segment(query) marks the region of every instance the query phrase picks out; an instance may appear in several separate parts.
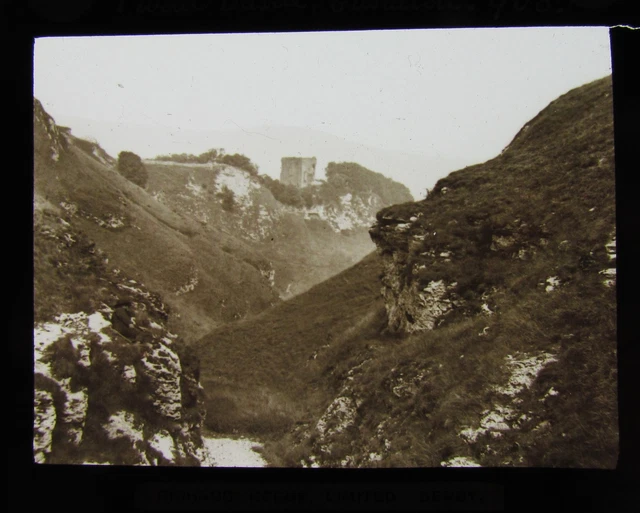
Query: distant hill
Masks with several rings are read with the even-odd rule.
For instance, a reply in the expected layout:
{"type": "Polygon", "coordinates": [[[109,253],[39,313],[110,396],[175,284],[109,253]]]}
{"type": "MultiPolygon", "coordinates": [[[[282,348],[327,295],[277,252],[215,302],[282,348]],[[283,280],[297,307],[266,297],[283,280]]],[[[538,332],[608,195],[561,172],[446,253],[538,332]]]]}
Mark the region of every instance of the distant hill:
{"type": "Polygon", "coordinates": [[[115,157],[109,155],[97,141],[76,137],[68,127],[60,128],[36,101],[38,117],[50,132],[37,125],[36,137],[35,198],[53,206],[76,228],[86,233],[97,246],[110,255],[110,264],[131,275],[162,295],[176,313],[172,318],[173,327],[188,339],[198,338],[219,324],[257,313],[284,298],[297,294],[353,264],[374,248],[366,232],[377,210],[393,202],[395,188],[410,199],[407,189],[382,175],[361,168],[366,178],[360,185],[329,180],[318,189],[328,189],[328,194],[317,194],[319,201],[310,208],[302,204],[295,205],[279,202],[245,155],[224,153],[214,164],[180,164],[168,161],[147,160],[144,164],[145,181],[142,187],[131,182],[118,171],[115,157]],[[361,189],[350,194],[352,185],[361,189]],[[247,167],[241,170],[231,164],[247,167]]]}
{"type": "Polygon", "coordinates": [[[225,432],[234,431],[267,437],[266,456],[277,466],[364,467],[464,466],[615,467],[618,455],[616,339],[616,257],[614,159],[611,76],[563,94],[523,127],[502,154],[485,163],[461,169],[439,180],[426,199],[381,209],[370,232],[378,251],[339,275],[249,320],[213,331],[193,346],[202,360],[209,428],[225,432]]]}
{"type": "Polygon", "coordinates": [[[123,150],[122,141],[132,140],[139,141],[135,149],[143,158],[149,159],[161,154],[180,153],[199,154],[211,148],[224,148],[227,153],[243,153],[258,165],[260,173],[279,179],[282,156],[317,157],[317,178],[324,178],[323,173],[329,162],[355,162],[369,169],[380,173],[407,186],[415,198],[424,197],[427,188],[431,188],[440,177],[470,162],[465,157],[426,153],[422,155],[371,147],[341,138],[326,132],[302,127],[282,127],[260,126],[241,129],[201,131],[186,128],[172,129],[156,124],[133,126],[80,118],[70,117],[64,119],[78,135],[94,137],[108,151],[115,154],[123,150]]]}

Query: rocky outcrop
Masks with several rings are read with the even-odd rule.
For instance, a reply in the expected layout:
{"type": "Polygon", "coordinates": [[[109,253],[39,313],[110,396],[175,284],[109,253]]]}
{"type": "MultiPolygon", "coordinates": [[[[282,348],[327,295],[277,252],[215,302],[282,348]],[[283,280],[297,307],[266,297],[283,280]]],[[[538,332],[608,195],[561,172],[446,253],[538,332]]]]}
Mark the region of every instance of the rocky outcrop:
{"type": "Polygon", "coordinates": [[[101,310],[88,315],[83,312],[57,315],[51,322],[39,323],[34,328],[36,386],[34,398],[34,460],[39,463],[96,463],[157,465],[168,464],[199,465],[205,456],[200,432],[205,414],[202,405],[202,389],[197,378],[197,368],[182,365],[183,359],[188,358],[176,337],[155,320],[147,329],[148,341],[136,344],[124,339],[112,328],[109,320],[112,310],[106,306],[101,310]]]}
{"type": "Polygon", "coordinates": [[[238,254],[250,247],[257,255],[246,259],[263,277],[265,285],[282,299],[286,299],[347,268],[372,251],[373,247],[366,233],[377,211],[384,206],[380,197],[374,193],[350,193],[346,190],[334,197],[321,200],[317,191],[313,205],[294,205],[281,203],[259,177],[240,169],[223,164],[186,165],[146,159],[145,165],[149,172],[148,191],[156,201],[174,211],[183,213],[197,221],[207,237],[217,237],[216,230],[233,235],[236,240],[234,244],[224,244],[222,248],[230,254],[238,254]]]}
{"type": "Polygon", "coordinates": [[[367,194],[357,194],[347,193],[339,198],[339,202],[331,203],[327,205],[317,205],[299,209],[299,213],[309,220],[314,219],[321,220],[327,222],[334,232],[339,233],[344,230],[354,230],[366,228],[370,225],[377,211],[384,206],[380,197],[373,193],[367,194]]]}
{"type": "MultiPolygon", "coordinates": [[[[410,253],[415,250],[416,244],[421,247],[426,236],[422,234],[409,235],[413,225],[423,214],[393,217],[387,212],[379,217],[380,221],[370,229],[370,234],[383,261],[382,286],[381,293],[385,300],[388,320],[388,327],[391,332],[411,333],[417,331],[434,329],[453,308],[462,304],[462,300],[455,294],[456,282],[448,282],[443,279],[433,280],[423,283],[413,278],[417,271],[426,268],[425,264],[410,260],[410,253]]],[[[433,249],[423,254],[448,262],[452,255],[450,251],[440,252],[437,256],[433,249]]]]}
{"type": "Polygon", "coordinates": [[[185,181],[177,187],[166,188],[166,181],[153,180],[149,192],[160,202],[188,213],[205,226],[214,219],[237,231],[239,236],[250,242],[262,242],[270,239],[283,223],[283,217],[294,216],[302,220],[325,222],[327,228],[336,233],[367,228],[379,209],[385,206],[380,197],[374,193],[364,193],[354,194],[346,192],[335,200],[319,203],[309,206],[293,206],[280,203],[262,183],[259,178],[243,170],[222,164],[185,165],[146,159],[145,164],[148,168],[161,174],[168,172],[185,175],[185,181]],[[220,211],[225,190],[233,196],[233,208],[227,208],[228,215],[220,219],[220,211]]]}
{"type": "Polygon", "coordinates": [[[613,149],[613,131],[609,79],[601,79],[571,92],[538,115],[525,135],[520,134],[502,154],[488,162],[457,171],[440,180],[424,201],[395,205],[381,210],[376,216],[377,222],[369,231],[384,262],[382,293],[386,301],[390,330],[408,333],[435,328],[456,311],[465,316],[495,313],[498,299],[505,290],[534,281],[539,290],[550,293],[561,289],[570,282],[589,282],[594,278],[607,287],[615,285],[615,233],[611,233],[615,221],[613,168],[610,161],[613,149]],[[588,155],[584,154],[581,140],[575,140],[575,123],[583,123],[593,129],[588,155]],[[581,218],[588,219],[589,230],[580,227],[581,218]],[[575,109],[578,104],[588,105],[589,112],[575,109]],[[552,137],[542,120],[554,127],[552,137]]]}
{"type": "Polygon", "coordinates": [[[44,109],[40,101],[34,98],[34,149],[35,153],[46,159],[57,163],[62,152],[66,150],[68,143],[67,137],[69,136],[69,131],[57,126],[54,120],[44,109]]]}
{"type": "Polygon", "coordinates": [[[35,281],[34,370],[35,381],[33,450],[36,463],[152,465],[200,465],[207,457],[201,435],[205,412],[203,405],[203,389],[199,381],[199,361],[183,341],[168,329],[169,310],[159,296],[117,268],[108,268],[109,258],[90,240],[68,222],[53,213],[54,207],[43,202],[35,211],[34,273],[35,281]],[[121,317],[113,314],[126,306],[126,331],[121,317]]]}

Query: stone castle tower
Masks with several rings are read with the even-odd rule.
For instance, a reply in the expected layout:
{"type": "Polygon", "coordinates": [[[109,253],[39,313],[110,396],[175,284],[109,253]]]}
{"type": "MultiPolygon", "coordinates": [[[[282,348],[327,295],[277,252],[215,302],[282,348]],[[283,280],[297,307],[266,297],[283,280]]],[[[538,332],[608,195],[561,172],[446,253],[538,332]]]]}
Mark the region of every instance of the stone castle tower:
{"type": "Polygon", "coordinates": [[[284,157],[281,160],[281,168],[280,181],[285,184],[293,185],[299,188],[302,188],[312,184],[315,178],[316,158],[284,157]]]}

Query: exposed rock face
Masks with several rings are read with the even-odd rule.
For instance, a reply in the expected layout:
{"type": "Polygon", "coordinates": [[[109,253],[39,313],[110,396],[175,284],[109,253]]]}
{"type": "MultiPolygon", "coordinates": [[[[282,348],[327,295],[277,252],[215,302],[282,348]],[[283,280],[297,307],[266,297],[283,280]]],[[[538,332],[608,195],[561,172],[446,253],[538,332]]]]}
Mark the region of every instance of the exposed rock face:
{"type": "Polygon", "coordinates": [[[106,268],[108,257],[80,232],[50,211],[43,211],[36,208],[34,256],[35,287],[34,364],[35,385],[34,400],[34,459],[37,463],[155,465],[198,465],[207,459],[200,430],[204,420],[203,390],[199,382],[199,361],[181,339],[167,329],[168,311],[160,297],[120,270],[106,268]],[[136,328],[132,339],[124,335],[113,312],[127,304],[127,322],[136,328]]]}
{"type": "Polygon", "coordinates": [[[182,372],[179,356],[171,349],[172,341],[166,336],[162,341],[145,354],[141,360],[143,366],[150,379],[153,389],[153,404],[157,412],[165,417],[175,420],[181,420],[182,414],[182,393],[180,385],[182,372]]]}
{"type": "MultiPolygon", "coordinates": [[[[407,232],[420,217],[412,215],[405,219],[401,217],[395,219],[388,216],[372,227],[370,233],[383,260],[383,274],[381,278],[382,287],[381,292],[385,300],[389,331],[396,332],[411,333],[417,331],[434,329],[442,319],[461,301],[453,291],[458,283],[447,283],[442,279],[429,281],[423,286],[416,280],[410,280],[415,270],[426,267],[418,264],[412,266],[408,262],[412,244],[424,242],[424,235],[407,236],[407,232]]],[[[437,258],[448,261],[451,253],[442,251],[437,258]]],[[[431,251],[431,256],[435,256],[435,252],[431,251]]]]}
{"type": "Polygon", "coordinates": [[[204,418],[202,403],[202,388],[194,374],[198,369],[183,368],[179,354],[185,351],[175,337],[159,324],[149,329],[151,341],[135,345],[121,338],[108,321],[110,309],[106,307],[101,311],[92,313],[61,314],[51,322],[37,324],[34,328],[36,388],[34,399],[34,458],[37,463],[62,463],[105,462],[113,464],[177,464],[198,465],[205,456],[200,431],[204,418]],[[110,445],[107,440],[121,442],[110,445]]]}
{"type": "Polygon", "coordinates": [[[375,214],[383,205],[382,201],[376,194],[359,195],[355,195],[348,193],[340,197],[339,203],[335,203],[327,205],[320,205],[299,209],[299,212],[303,215],[305,219],[317,219],[327,222],[331,227],[334,232],[338,233],[344,230],[351,230],[362,229],[368,227],[374,218],[375,214]]]}
{"type": "Polygon", "coordinates": [[[232,255],[250,248],[260,255],[246,258],[265,280],[265,284],[283,300],[303,291],[352,265],[374,249],[366,233],[377,211],[385,205],[377,194],[371,192],[349,193],[347,188],[334,198],[309,205],[292,206],[278,201],[260,178],[240,169],[222,164],[187,165],[146,159],[145,164],[149,172],[148,191],[156,201],[176,212],[184,213],[198,222],[206,236],[220,228],[226,234],[232,234],[238,240],[234,246],[226,245],[232,255]]]}
{"type": "Polygon", "coordinates": [[[347,230],[363,229],[369,226],[377,211],[385,205],[376,193],[360,194],[345,193],[335,201],[309,206],[295,207],[283,204],[276,200],[258,178],[243,170],[220,164],[186,165],[146,159],[145,164],[148,168],[161,174],[166,171],[180,175],[184,174],[185,182],[180,182],[177,187],[167,187],[167,182],[151,178],[150,192],[156,200],[190,214],[200,222],[205,225],[215,219],[231,228],[238,229],[238,235],[248,241],[259,242],[271,239],[283,222],[283,218],[294,216],[300,219],[326,222],[330,230],[337,233],[347,230]],[[225,188],[233,193],[234,205],[231,214],[219,219],[219,206],[222,200],[220,194],[225,188]]]}
{"type": "MultiPolygon", "coordinates": [[[[330,403],[313,428],[315,440],[306,459],[301,461],[302,467],[336,466],[348,468],[358,467],[362,459],[354,457],[356,454],[353,434],[357,431],[357,426],[360,421],[359,410],[363,403],[361,394],[353,388],[352,384],[367,366],[370,360],[364,360],[348,371],[344,385],[335,399],[330,403]],[[347,446],[349,454],[342,454],[347,446]]],[[[374,452],[371,461],[379,457],[374,452]]],[[[368,451],[365,459],[369,458],[368,451]]]]}
{"type": "Polygon", "coordinates": [[[36,390],[34,401],[34,440],[33,444],[34,450],[34,458],[36,463],[42,463],[46,462],[46,457],[51,453],[53,432],[56,424],[56,412],[53,400],[52,394],[44,390],[36,390]]]}
{"type": "Polygon", "coordinates": [[[611,287],[615,286],[616,282],[617,271],[616,266],[616,236],[615,231],[611,234],[611,239],[605,246],[606,251],[609,262],[609,267],[600,271],[599,274],[605,276],[603,283],[606,287],[611,287]]]}
{"type": "Polygon", "coordinates": [[[65,136],[66,132],[58,127],[53,119],[44,109],[40,101],[34,98],[34,148],[35,152],[43,157],[55,162],[59,160],[61,153],[67,148],[67,140],[65,136]]]}
{"type": "Polygon", "coordinates": [[[377,214],[377,222],[370,230],[370,235],[384,261],[383,288],[391,331],[411,332],[434,329],[456,310],[463,315],[493,314],[499,296],[508,288],[535,280],[541,292],[555,293],[573,281],[591,281],[599,273],[599,282],[607,288],[615,284],[615,233],[610,233],[615,222],[613,176],[610,160],[613,150],[612,114],[608,79],[603,79],[566,94],[568,98],[583,96],[580,101],[589,106],[589,113],[576,110],[577,100],[565,100],[542,111],[528,130],[521,132],[501,155],[483,164],[459,170],[440,180],[425,200],[386,207],[377,214]],[[569,118],[594,128],[588,157],[575,140],[574,128],[569,118]],[[541,125],[543,119],[553,119],[556,140],[541,125]],[[589,229],[580,228],[579,218],[589,219],[589,229]],[[535,171],[527,171],[532,160],[536,162],[535,171]]]}

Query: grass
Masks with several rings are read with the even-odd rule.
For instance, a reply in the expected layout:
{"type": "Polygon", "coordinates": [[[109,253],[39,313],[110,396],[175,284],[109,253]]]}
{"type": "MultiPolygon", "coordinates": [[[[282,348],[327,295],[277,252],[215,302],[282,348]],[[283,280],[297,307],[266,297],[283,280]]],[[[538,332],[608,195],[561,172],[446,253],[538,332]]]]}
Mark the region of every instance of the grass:
{"type": "MultiPolygon", "coordinates": [[[[153,390],[141,362],[145,348],[139,344],[131,344],[112,331],[108,350],[116,361],[110,361],[99,342],[97,334],[87,338],[91,349],[91,366],[86,368],[79,364],[79,355],[69,339],[75,335],[66,335],[48,347],[48,356],[52,372],[56,379],[70,378],[70,387],[73,392],[85,388],[89,399],[82,442],[78,447],[69,440],[69,427],[58,421],[53,432],[52,452],[46,460],[50,463],[72,464],[86,461],[107,461],[113,464],[139,464],[138,450],[133,449],[128,440],[109,440],[103,428],[111,415],[122,410],[135,413],[137,420],[144,424],[145,436],[150,437],[154,429],[166,429],[182,438],[176,430],[179,426],[165,418],[156,411],[151,395],[153,390]],[[137,376],[136,383],[130,383],[121,376],[124,365],[135,366],[137,376]]],[[[123,272],[116,275],[107,263],[110,258],[78,226],[77,220],[64,213],[63,209],[37,195],[34,216],[34,304],[35,323],[50,322],[59,314],[81,312],[91,314],[105,305],[112,306],[125,295],[120,285],[130,285],[131,276],[123,272]]],[[[173,342],[173,348],[179,355],[184,378],[181,382],[182,401],[184,417],[197,423],[202,411],[202,393],[186,378],[190,375],[197,380],[199,376],[199,360],[179,338],[173,342]]],[[[139,291],[125,294],[146,309],[140,317],[141,324],[153,322],[162,326],[167,322],[167,312],[161,296],[138,284],[139,291]]],[[[51,392],[58,416],[64,410],[65,394],[56,382],[41,375],[35,375],[35,388],[51,392]]],[[[162,336],[166,330],[153,327],[154,336],[162,336]]],[[[178,463],[197,464],[192,460],[179,460],[178,463]]],[[[146,441],[138,449],[147,450],[146,441]]]]}
{"type": "MultiPolygon", "coordinates": [[[[427,199],[386,208],[379,213],[380,227],[372,233],[383,255],[396,255],[395,266],[406,287],[415,279],[422,284],[441,279],[459,284],[453,291],[466,302],[436,330],[409,335],[384,335],[385,313],[379,298],[381,262],[373,255],[343,273],[253,319],[212,332],[195,346],[202,356],[204,382],[210,397],[224,396],[225,405],[237,412],[248,405],[247,398],[256,390],[304,407],[265,442],[265,456],[276,466],[299,466],[313,454],[323,466],[339,466],[347,454],[357,466],[437,466],[453,456],[467,456],[487,466],[615,467],[618,453],[615,289],[604,286],[599,271],[611,266],[604,247],[615,229],[612,110],[610,77],[569,92],[535,117],[500,156],[485,163],[460,170],[439,181],[427,199]],[[534,355],[542,352],[553,354],[558,361],[547,364],[530,387],[521,391],[515,403],[491,388],[509,381],[508,355],[534,355]],[[484,413],[503,405],[528,416],[518,426],[497,436],[480,435],[475,443],[467,443],[458,433],[466,427],[477,427],[484,413]],[[342,433],[323,440],[313,427],[338,395],[357,399],[356,424],[342,433]],[[387,219],[406,220],[421,214],[406,232],[395,232],[387,219]],[[549,293],[544,289],[550,276],[558,276],[561,285],[549,293]],[[497,236],[512,241],[505,247],[494,247],[497,236]],[[442,251],[452,251],[449,263],[436,256],[442,251]],[[481,304],[489,303],[493,315],[481,314],[481,304]],[[411,240],[414,235],[426,237],[416,246],[411,240]],[[559,395],[546,395],[552,387],[559,395]]],[[[255,423],[268,423],[269,413],[255,423]]],[[[238,422],[239,429],[256,429],[238,422]]]]}
{"type": "MultiPolygon", "coordinates": [[[[306,221],[296,214],[285,214],[269,228],[268,237],[260,241],[249,240],[245,234],[256,230],[260,210],[255,206],[240,215],[225,212],[215,195],[217,178],[223,165],[196,167],[147,163],[149,178],[145,191],[97,160],[93,153],[96,143],[71,137],[69,144],[60,136],[63,148],[57,161],[52,160],[49,135],[42,122],[35,123],[34,188],[37,201],[49,205],[50,220],[55,223],[57,217],[64,219],[76,232],[87,234],[99,249],[109,256],[109,264],[161,294],[175,313],[171,321],[171,329],[178,331],[189,341],[199,339],[218,325],[254,315],[278,302],[280,294],[292,297],[353,264],[374,248],[365,231],[349,236],[333,232],[326,223],[306,221]],[[181,295],[175,294],[193,279],[197,272],[198,283],[193,290],[181,295]],[[263,273],[275,269],[275,284],[272,288],[263,273]],[[123,223],[116,227],[100,226],[115,217],[123,223]],[[193,184],[201,196],[192,194],[188,184],[193,184]],[[60,207],[61,203],[69,206],[70,212],[60,207]]],[[[82,296],[81,309],[91,308],[93,284],[84,289],[65,291],[69,303],[82,296]]],[[[61,269],[60,276],[43,276],[38,286],[43,296],[60,287],[58,278],[67,279],[61,269]]],[[[264,188],[259,191],[259,204],[271,211],[279,206],[269,191],[264,188]]],[[[43,258],[58,258],[57,254],[42,254],[43,258]]],[[[40,118],[47,119],[45,112],[40,110],[40,118]]]]}
{"type": "MultiPolygon", "coordinates": [[[[355,466],[390,467],[438,466],[451,457],[466,456],[486,466],[615,467],[618,452],[615,287],[605,287],[599,271],[611,266],[604,247],[615,229],[614,158],[609,77],[565,94],[528,123],[501,155],[485,163],[459,170],[440,180],[426,200],[396,205],[379,212],[380,227],[372,232],[383,256],[395,255],[395,269],[403,286],[442,279],[459,284],[452,292],[466,301],[435,330],[408,335],[386,333],[386,311],[380,294],[381,258],[374,253],[336,276],[264,312],[266,300],[249,274],[259,272],[265,254],[247,252],[248,244],[221,231],[208,230],[178,216],[166,206],[157,206],[131,185],[119,185],[133,206],[127,213],[142,229],[137,240],[126,240],[131,230],[114,233],[97,231],[99,243],[128,256],[120,261],[124,270],[145,270],[145,282],[170,292],[190,278],[186,262],[196,261],[202,285],[192,295],[173,298],[170,304],[185,315],[178,325],[195,341],[190,347],[200,360],[207,428],[215,433],[257,436],[265,441],[263,456],[275,466],[299,466],[313,456],[323,466],[339,466],[348,455],[355,466]],[[509,380],[508,355],[552,353],[558,361],[546,365],[529,389],[523,389],[515,402],[493,389],[509,380]],[[484,413],[505,405],[528,418],[497,438],[486,432],[471,444],[458,435],[462,429],[477,427],[484,413]],[[352,400],[354,424],[324,438],[314,426],[338,396],[352,400]],[[405,233],[393,230],[393,220],[404,221],[421,214],[405,233]],[[161,229],[165,253],[161,255],[151,231],[161,229]],[[552,292],[545,291],[547,277],[557,276],[561,284],[552,292]],[[243,320],[216,327],[217,323],[232,320],[241,312],[243,320]],[[504,247],[495,247],[497,237],[512,241],[504,247]],[[437,255],[445,250],[453,252],[448,262],[437,255]],[[164,273],[180,279],[169,286],[164,273]],[[485,301],[494,314],[481,313],[485,301]]],[[[63,232],[52,238],[42,232],[36,243],[36,269],[49,269],[36,284],[36,301],[46,318],[58,303],[75,308],[92,308],[92,259],[89,241],[65,245],[63,232]],[[50,301],[42,291],[55,290],[62,276],[72,277],[50,301]]],[[[286,260],[288,268],[278,268],[276,275],[293,281],[304,268],[305,256],[332,239],[310,236],[303,221],[288,217],[273,234],[275,239],[293,237],[303,249],[294,254],[265,253],[286,260]]],[[[53,232],[60,214],[49,206],[40,224],[53,232]]],[[[121,399],[108,397],[108,385],[97,408],[121,399]]],[[[51,178],[48,202],[60,185],[51,178]]],[[[150,187],[163,177],[150,171],[150,187]]],[[[177,173],[170,178],[177,183],[187,175],[177,173]]],[[[97,199],[95,205],[110,205],[110,199],[97,199]]],[[[152,416],[143,404],[131,405],[152,416]]],[[[74,219],[82,229],[90,225],[74,219]]]]}
{"type": "MultiPolygon", "coordinates": [[[[172,329],[180,332],[188,340],[200,337],[220,323],[262,310],[278,300],[259,270],[221,250],[220,245],[235,237],[222,234],[216,229],[208,230],[187,215],[179,214],[151,197],[148,193],[72,145],[55,162],[38,153],[35,157],[34,184],[38,204],[48,205],[45,212],[37,216],[46,216],[47,228],[56,227],[56,232],[71,231],[76,234],[90,234],[91,242],[109,257],[109,267],[118,269],[162,295],[177,314],[172,319],[172,329]],[[175,292],[191,280],[196,271],[199,282],[193,292],[180,296],[175,292]],[[107,221],[111,215],[123,219],[123,226],[117,228],[99,227],[98,221],[107,221]],[[71,225],[68,230],[59,228],[59,217],[71,225]],[[61,202],[73,206],[75,210],[68,212],[60,207],[61,202]],[[219,306],[226,299],[226,309],[219,306]],[[240,289],[247,290],[243,295],[238,293],[240,289]],[[241,276],[244,287],[239,286],[241,276]]],[[[71,290],[73,281],[64,267],[64,253],[53,247],[39,229],[39,218],[35,224],[36,293],[43,297],[50,293],[57,300],[63,295],[62,304],[66,306],[86,297],[82,309],[89,308],[93,289],[99,288],[100,283],[87,283],[86,289],[71,290]],[[61,261],[55,273],[41,272],[48,264],[41,266],[39,262],[46,260],[61,261]],[[56,293],[61,288],[67,289],[64,294],[56,293]]],[[[263,260],[259,252],[242,243],[235,243],[236,247],[252,261],[263,260]]],[[[149,189],[166,179],[165,174],[158,178],[151,165],[149,189]]],[[[40,310],[44,316],[55,311],[57,302],[52,297],[50,310],[40,310]]]]}
{"type": "Polygon", "coordinates": [[[215,406],[222,400],[227,406],[224,411],[230,410],[242,418],[248,432],[268,432],[260,425],[273,423],[274,411],[294,411],[293,422],[305,415],[298,406],[302,398],[306,398],[307,377],[318,371],[323,355],[313,359],[315,351],[322,355],[323,347],[340,338],[360,318],[368,315],[372,308],[380,309],[380,299],[375,296],[377,289],[377,260],[372,255],[355,267],[313,288],[308,292],[255,317],[214,331],[199,341],[194,347],[202,362],[202,381],[207,391],[209,422],[219,426],[228,425],[225,420],[214,420],[226,414],[215,406]]]}

